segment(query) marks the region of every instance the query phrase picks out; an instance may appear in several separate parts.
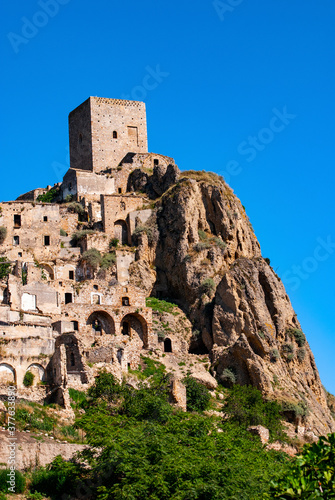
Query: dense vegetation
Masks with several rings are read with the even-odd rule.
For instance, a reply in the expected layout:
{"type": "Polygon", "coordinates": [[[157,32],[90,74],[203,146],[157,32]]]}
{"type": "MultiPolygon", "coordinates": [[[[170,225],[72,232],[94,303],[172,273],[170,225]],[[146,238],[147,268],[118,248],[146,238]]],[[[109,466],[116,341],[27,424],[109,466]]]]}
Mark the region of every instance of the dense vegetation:
{"type": "MultiPolygon", "coordinates": [[[[226,422],[217,417],[210,417],[194,411],[198,396],[204,409],[209,399],[208,390],[189,377],[186,381],[187,389],[192,403],[187,413],[176,410],[168,402],[169,377],[156,367],[156,371],[150,378],[151,384],[146,383],[137,390],[124,384],[119,385],[112,375],[102,372],[85,396],[72,394],[85,413],[79,416],[76,425],[84,430],[90,447],[82,455],[89,467],[84,468],[76,464],[68,464],[58,458],[46,468],[40,468],[33,474],[31,491],[44,493],[52,498],[60,498],[64,495],[73,496],[79,491],[89,494],[89,498],[102,500],[121,499],[187,500],[192,499],[258,499],[269,490],[271,480],[279,481],[281,475],[287,470],[288,460],[283,453],[265,451],[258,439],[245,430],[251,419],[245,418],[242,424],[235,421],[234,414],[226,422]]],[[[153,370],[149,362],[146,369],[153,370]]]]}
{"type": "MultiPolygon", "coordinates": [[[[121,384],[110,374],[104,371],[96,379],[95,383],[86,393],[72,389],[69,392],[77,418],[75,428],[81,429],[89,446],[79,457],[78,461],[66,462],[59,456],[50,464],[27,474],[30,498],[39,500],[46,496],[54,500],[81,498],[96,500],[224,500],[300,499],[335,498],[335,434],[321,439],[316,444],[305,446],[302,455],[292,460],[283,453],[265,450],[258,438],[247,431],[248,426],[261,424],[269,428],[271,440],[285,439],[281,423],[282,407],[275,402],[265,401],[258,389],[236,385],[229,389],[222,389],[226,395],[224,401],[210,399],[209,391],[189,375],[184,379],[187,391],[188,411],[184,413],[169,405],[170,378],[162,364],[148,357],[143,357],[139,369],[132,372],[141,382],[137,390],[125,382],[121,384]],[[209,416],[202,411],[214,405],[220,405],[226,417],[209,416]]],[[[18,428],[52,430],[57,423],[48,406],[19,403],[16,416],[18,428]]],[[[0,476],[0,491],[6,491],[0,476]]],[[[18,478],[19,483],[24,486],[24,478],[18,478]]]]}

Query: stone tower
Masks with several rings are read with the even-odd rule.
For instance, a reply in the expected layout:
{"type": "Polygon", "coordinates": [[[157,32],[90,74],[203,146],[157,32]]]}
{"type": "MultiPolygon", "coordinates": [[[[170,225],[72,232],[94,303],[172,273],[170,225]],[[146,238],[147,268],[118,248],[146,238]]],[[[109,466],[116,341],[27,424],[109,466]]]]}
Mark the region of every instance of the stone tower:
{"type": "Polygon", "coordinates": [[[86,170],[95,173],[118,166],[127,153],[148,153],[147,138],[146,110],[144,102],[94,97],[90,97],[69,114],[70,165],[72,169],[86,170]]]}

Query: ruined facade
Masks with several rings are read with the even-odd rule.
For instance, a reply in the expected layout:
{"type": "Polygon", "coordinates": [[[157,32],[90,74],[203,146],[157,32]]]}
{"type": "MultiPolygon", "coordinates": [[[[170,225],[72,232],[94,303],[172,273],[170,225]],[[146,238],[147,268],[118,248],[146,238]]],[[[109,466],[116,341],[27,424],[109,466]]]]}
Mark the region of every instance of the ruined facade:
{"type": "Polygon", "coordinates": [[[157,164],[167,168],[173,159],[148,153],[145,103],[91,97],[69,114],[69,132],[71,165],[61,184],[55,186],[59,191],[57,203],[40,202],[38,197],[51,189],[36,189],[19,197],[16,201],[2,203],[0,209],[0,225],[6,233],[0,248],[1,254],[11,265],[11,273],[2,279],[0,289],[0,386],[4,392],[6,384],[15,382],[21,395],[32,399],[55,401],[66,405],[66,388],[84,386],[93,381],[96,367],[106,366],[120,379],[123,373],[138,366],[141,353],[157,347],[164,349],[152,332],[152,310],[146,306],[145,291],[129,283],[129,267],[135,260],[132,238],[137,226],[146,222],[152,213],[145,196],[127,192],[128,176],[136,167],[151,171],[157,164]],[[93,250],[110,259],[107,266],[98,268],[84,254],[93,250]],[[24,378],[27,372],[34,373],[33,387],[25,388],[24,378]],[[80,202],[82,209],[76,212],[70,209],[71,202],[80,202]],[[80,238],[74,239],[73,234],[79,231],[80,238]]]}

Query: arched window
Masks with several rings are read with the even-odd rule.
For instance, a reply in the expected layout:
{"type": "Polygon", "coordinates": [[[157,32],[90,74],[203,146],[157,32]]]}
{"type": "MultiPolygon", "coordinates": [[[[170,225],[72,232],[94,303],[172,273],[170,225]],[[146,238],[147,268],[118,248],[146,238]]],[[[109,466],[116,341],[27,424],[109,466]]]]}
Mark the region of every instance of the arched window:
{"type": "Polygon", "coordinates": [[[117,131],[113,131],[113,139],[117,139],[118,135],[117,136],[117,131]]]}

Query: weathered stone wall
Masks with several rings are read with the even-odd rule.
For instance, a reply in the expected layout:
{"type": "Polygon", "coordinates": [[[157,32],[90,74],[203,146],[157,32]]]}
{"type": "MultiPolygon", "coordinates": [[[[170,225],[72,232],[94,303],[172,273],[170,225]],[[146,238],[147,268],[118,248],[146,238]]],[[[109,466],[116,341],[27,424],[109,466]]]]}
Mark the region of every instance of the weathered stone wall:
{"type": "Polygon", "coordinates": [[[145,104],[141,102],[91,97],[69,114],[70,160],[71,168],[98,172],[118,165],[128,152],[147,152],[147,133],[145,104]]]}
{"type": "Polygon", "coordinates": [[[114,237],[118,238],[121,243],[131,243],[130,235],[131,236],[128,218],[129,213],[139,209],[143,206],[143,198],[139,196],[129,195],[110,195],[110,196],[101,196],[102,214],[102,218],[104,231],[114,237]]]}
{"type": "Polygon", "coordinates": [[[87,197],[87,195],[95,195],[98,200],[101,194],[111,194],[115,192],[115,179],[110,175],[99,175],[95,172],[75,170],[74,168],[70,168],[63,178],[62,189],[62,198],[65,199],[67,195],[72,195],[76,200],[80,201],[83,197],[87,197]]]}
{"type": "Polygon", "coordinates": [[[7,235],[5,241],[0,247],[0,251],[6,252],[10,259],[15,260],[22,258],[27,258],[27,254],[34,254],[37,259],[44,259],[46,260],[54,258],[58,251],[60,239],[59,233],[60,227],[60,223],[59,206],[54,204],[37,204],[29,202],[7,202],[1,204],[0,219],[0,226],[6,227],[7,231],[7,235]]]}

